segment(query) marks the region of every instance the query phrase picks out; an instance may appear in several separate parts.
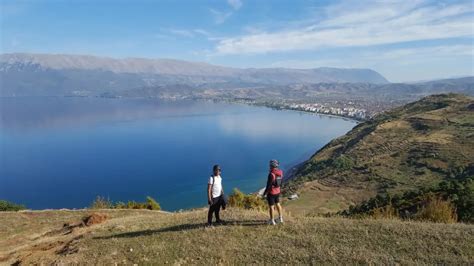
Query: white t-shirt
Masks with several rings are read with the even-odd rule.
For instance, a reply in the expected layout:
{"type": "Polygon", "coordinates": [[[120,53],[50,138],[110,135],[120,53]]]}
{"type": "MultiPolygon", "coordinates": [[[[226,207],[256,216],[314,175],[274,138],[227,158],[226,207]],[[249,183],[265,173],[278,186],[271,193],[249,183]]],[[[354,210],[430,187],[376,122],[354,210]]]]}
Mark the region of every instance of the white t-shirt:
{"type": "Polygon", "coordinates": [[[219,197],[222,193],[222,179],[220,175],[214,177],[212,176],[210,176],[208,184],[212,185],[214,183],[211,190],[212,196],[214,198],[219,197]],[[214,181],[212,180],[215,179],[214,181]]]}

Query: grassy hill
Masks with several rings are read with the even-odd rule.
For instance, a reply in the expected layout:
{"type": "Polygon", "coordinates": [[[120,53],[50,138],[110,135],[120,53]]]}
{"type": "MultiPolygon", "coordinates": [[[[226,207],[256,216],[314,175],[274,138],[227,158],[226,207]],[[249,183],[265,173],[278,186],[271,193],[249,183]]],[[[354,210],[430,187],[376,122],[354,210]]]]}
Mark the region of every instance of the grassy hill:
{"type": "Polygon", "coordinates": [[[176,213],[142,210],[97,210],[93,212],[108,216],[104,221],[98,220],[87,227],[80,220],[93,211],[71,211],[65,210],[45,211],[7,212],[0,213],[0,264],[120,264],[171,264],[175,265],[188,264],[290,264],[331,263],[350,264],[355,263],[400,264],[468,264],[474,262],[474,225],[462,224],[437,224],[418,222],[404,222],[397,220],[380,220],[289,216],[285,225],[269,226],[265,224],[266,213],[248,210],[230,209],[222,213],[228,224],[208,229],[204,227],[206,210],[198,210],[176,213]]]}
{"type": "Polygon", "coordinates": [[[311,214],[338,211],[378,195],[385,194],[396,195],[407,191],[436,186],[444,180],[469,177],[474,176],[474,98],[455,94],[432,95],[418,101],[379,115],[368,121],[360,124],[345,135],[330,142],[299,167],[294,177],[287,186],[287,192],[299,192],[301,199],[287,203],[287,208],[295,213],[311,214]]]}

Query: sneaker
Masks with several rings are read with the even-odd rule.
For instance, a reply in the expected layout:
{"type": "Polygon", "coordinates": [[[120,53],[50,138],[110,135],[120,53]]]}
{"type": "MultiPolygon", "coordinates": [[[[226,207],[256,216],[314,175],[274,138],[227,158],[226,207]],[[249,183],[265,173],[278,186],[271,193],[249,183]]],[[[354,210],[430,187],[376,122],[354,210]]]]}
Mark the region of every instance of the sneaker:
{"type": "Polygon", "coordinates": [[[268,221],[268,224],[271,225],[276,225],[275,221],[272,219],[268,221]]]}
{"type": "Polygon", "coordinates": [[[205,228],[213,228],[214,227],[212,223],[207,223],[205,226],[205,228]]]}
{"type": "Polygon", "coordinates": [[[278,223],[282,223],[283,225],[284,222],[282,217],[279,217],[276,222],[278,223]]]}

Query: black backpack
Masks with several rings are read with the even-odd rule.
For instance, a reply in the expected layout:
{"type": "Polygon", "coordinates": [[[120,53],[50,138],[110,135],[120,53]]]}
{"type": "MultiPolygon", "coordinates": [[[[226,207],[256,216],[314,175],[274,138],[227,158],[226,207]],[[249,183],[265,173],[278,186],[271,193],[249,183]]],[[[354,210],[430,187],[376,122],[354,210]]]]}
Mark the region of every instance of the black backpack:
{"type": "Polygon", "coordinates": [[[281,187],[282,185],[283,177],[280,175],[276,175],[273,173],[271,174],[275,176],[275,177],[272,183],[272,186],[278,188],[276,187],[281,187]]]}

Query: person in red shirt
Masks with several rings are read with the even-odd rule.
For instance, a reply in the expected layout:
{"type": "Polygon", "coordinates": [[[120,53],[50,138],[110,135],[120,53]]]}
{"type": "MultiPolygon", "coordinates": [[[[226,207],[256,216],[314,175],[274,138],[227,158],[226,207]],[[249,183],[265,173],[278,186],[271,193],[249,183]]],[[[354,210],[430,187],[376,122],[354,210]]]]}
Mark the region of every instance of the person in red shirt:
{"type": "Polygon", "coordinates": [[[269,173],[266,187],[262,196],[266,196],[268,202],[269,208],[270,219],[268,223],[274,226],[278,222],[283,224],[282,209],[279,201],[279,197],[281,192],[281,186],[283,178],[283,171],[279,169],[279,162],[276,160],[270,160],[270,169],[269,173]],[[275,205],[276,205],[279,216],[276,222],[274,219],[274,213],[275,205]]]}

